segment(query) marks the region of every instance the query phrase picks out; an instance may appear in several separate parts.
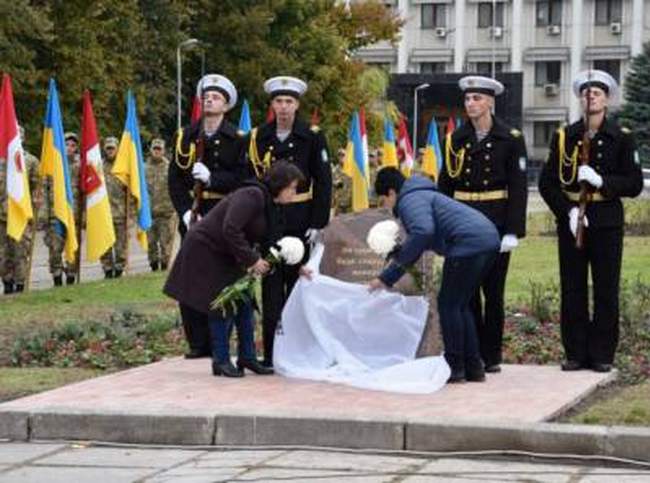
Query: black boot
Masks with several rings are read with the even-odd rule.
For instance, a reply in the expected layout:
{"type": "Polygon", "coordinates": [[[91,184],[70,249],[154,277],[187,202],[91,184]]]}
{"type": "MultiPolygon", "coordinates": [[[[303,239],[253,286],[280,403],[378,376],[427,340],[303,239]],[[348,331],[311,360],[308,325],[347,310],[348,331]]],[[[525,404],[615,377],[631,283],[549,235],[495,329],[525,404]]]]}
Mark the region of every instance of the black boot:
{"type": "Polygon", "coordinates": [[[59,287],[63,285],[62,275],[56,275],[58,276],[53,276],[53,280],[54,284],[55,287],[59,287]]]}
{"type": "Polygon", "coordinates": [[[123,272],[123,270],[121,269],[115,269],[114,272],[114,278],[120,278],[122,276],[123,272]]]}
{"type": "Polygon", "coordinates": [[[13,280],[6,280],[8,281],[3,281],[4,287],[4,294],[9,295],[7,294],[11,294],[15,292],[15,286],[13,280]]]}
{"type": "Polygon", "coordinates": [[[75,276],[73,275],[66,275],[66,285],[73,285],[75,282],[75,276]]]}
{"type": "Polygon", "coordinates": [[[195,359],[202,358],[211,357],[211,353],[204,350],[202,350],[194,348],[190,348],[188,352],[184,354],[184,358],[187,359],[195,359]]]}
{"type": "Polygon", "coordinates": [[[586,366],[586,365],[579,361],[571,360],[567,359],[566,361],[562,362],[561,366],[561,370],[564,371],[575,371],[580,370],[587,367],[586,366]]]}
{"type": "Polygon", "coordinates": [[[263,365],[257,360],[251,360],[239,358],[237,361],[237,368],[243,372],[245,368],[248,369],[256,374],[261,375],[270,375],[274,373],[274,368],[263,365]]]}
{"type": "Polygon", "coordinates": [[[15,293],[19,293],[24,292],[24,283],[16,283],[15,286],[15,293]]]}
{"type": "Polygon", "coordinates": [[[445,354],[445,358],[451,370],[450,376],[447,382],[450,383],[460,383],[465,381],[466,377],[466,373],[463,360],[451,355],[445,354]]]}
{"type": "Polygon", "coordinates": [[[220,364],[213,361],[212,366],[212,372],[214,376],[222,375],[226,377],[230,377],[237,378],[244,377],[243,371],[237,368],[229,361],[225,363],[220,364]]]}
{"type": "Polygon", "coordinates": [[[469,359],[465,361],[465,374],[467,382],[484,382],[486,378],[484,365],[481,359],[479,358],[477,359],[469,359]]]}
{"type": "Polygon", "coordinates": [[[159,263],[157,262],[151,262],[150,265],[151,269],[153,272],[158,271],[159,267],[159,263]]]}
{"type": "Polygon", "coordinates": [[[104,271],[105,277],[105,279],[110,279],[114,278],[114,274],[112,269],[109,269],[104,271]]]}

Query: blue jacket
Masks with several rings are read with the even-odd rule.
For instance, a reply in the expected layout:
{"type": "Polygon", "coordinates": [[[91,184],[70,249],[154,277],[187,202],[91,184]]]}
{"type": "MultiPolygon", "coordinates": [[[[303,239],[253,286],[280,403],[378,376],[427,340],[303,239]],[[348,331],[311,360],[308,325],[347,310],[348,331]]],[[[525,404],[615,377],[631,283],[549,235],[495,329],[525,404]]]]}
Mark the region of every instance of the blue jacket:
{"type": "Polygon", "coordinates": [[[416,262],[425,250],[431,250],[446,258],[459,257],[467,257],[491,251],[496,252],[500,246],[499,234],[494,224],[480,212],[443,194],[439,193],[435,184],[427,178],[415,175],[405,181],[399,193],[394,213],[401,221],[407,233],[407,237],[399,252],[379,277],[387,286],[391,286],[404,275],[405,268],[416,262]]]}

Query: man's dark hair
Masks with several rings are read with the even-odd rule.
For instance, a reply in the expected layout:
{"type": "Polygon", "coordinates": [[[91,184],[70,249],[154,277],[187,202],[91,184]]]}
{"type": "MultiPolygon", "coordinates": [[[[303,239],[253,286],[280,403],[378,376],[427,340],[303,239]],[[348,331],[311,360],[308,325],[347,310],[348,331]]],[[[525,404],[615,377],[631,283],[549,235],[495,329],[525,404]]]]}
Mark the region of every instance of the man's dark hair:
{"type": "Polygon", "coordinates": [[[265,175],[262,182],[267,186],[272,197],[277,197],[281,191],[290,186],[294,181],[298,181],[299,184],[304,182],[305,178],[301,170],[293,164],[284,160],[279,160],[274,162],[265,175]]]}
{"type": "Polygon", "coordinates": [[[378,196],[386,196],[389,194],[389,190],[392,189],[398,194],[405,180],[404,176],[397,168],[391,167],[387,167],[378,171],[375,183],[375,191],[378,196]]]}

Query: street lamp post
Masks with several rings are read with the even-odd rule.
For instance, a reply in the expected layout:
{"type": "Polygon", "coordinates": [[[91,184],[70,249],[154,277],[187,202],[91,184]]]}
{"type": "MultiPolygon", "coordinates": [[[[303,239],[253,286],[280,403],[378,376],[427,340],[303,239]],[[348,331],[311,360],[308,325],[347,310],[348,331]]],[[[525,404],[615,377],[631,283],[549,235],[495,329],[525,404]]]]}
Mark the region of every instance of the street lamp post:
{"type": "Polygon", "coordinates": [[[413,152],[415,157],[417,157],[417,141],[418,119],[418,93],[420,90],[428,88],[431,85],[428,83],[424,83],[414,88],[414,103],[413,126],[413,152]]]}
{"type": "Polygon", "coordinates": [[[181,53],[182,49],[187,48],[193,47],[199,44],[199,40],[195,38],[185,40],[178,45],[176,53],[177,61],[177,130],[180,130],[181,126],[181,111],[182,101],[181,96],[182,74],[182,70],[181,53]]]}

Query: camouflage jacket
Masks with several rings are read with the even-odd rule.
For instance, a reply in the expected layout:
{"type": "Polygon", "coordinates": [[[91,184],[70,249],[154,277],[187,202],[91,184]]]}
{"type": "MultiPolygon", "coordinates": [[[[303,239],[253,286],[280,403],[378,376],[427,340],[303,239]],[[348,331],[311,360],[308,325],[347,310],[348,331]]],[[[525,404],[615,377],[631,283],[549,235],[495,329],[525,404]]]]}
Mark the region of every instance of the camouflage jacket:
{"type": "Polygon", "coordinates": [[[146,161],[146,173],[147,185],[150,201],[151,211],[153,215],[171,215],[175,213],[169,193],[168,188],[168,173],[170,161],[164,157],[156,162],[150,155],[146,161]]]}
{"type": "MultiPolygon", "coordinates": [[[[105,157],[103,161],[103,168],[106,187],[110,202],[112,218],[115,224],[118,220],[124,220],[126,217],[126,204],[125,199],[127,191],[127,187],[115,176],[112,173],[115,159],[111,160],[105,157]]],[[[129,214],[133,213],[135,200],[131,195],[129,198],[129,214]]]]}

